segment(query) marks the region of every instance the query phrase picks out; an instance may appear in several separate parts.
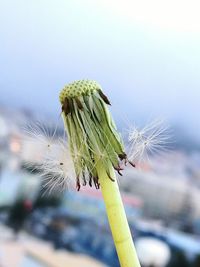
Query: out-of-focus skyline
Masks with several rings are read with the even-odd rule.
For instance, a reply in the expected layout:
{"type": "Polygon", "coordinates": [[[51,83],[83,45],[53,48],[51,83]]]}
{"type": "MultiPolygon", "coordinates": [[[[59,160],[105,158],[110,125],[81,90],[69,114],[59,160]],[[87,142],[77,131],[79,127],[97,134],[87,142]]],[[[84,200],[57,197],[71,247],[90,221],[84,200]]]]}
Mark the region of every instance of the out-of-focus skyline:
{"type": "Polygon", "coordinates": [[[115,115],[124,117],[126,113],[129,119],[137,122],[157,117],[164,117],[172,123],[183,125],[192,135],[197,136],[200,129],[198,115],[200,111],[200,20],[199,13],[200,3],[196,1],[181,1],[177,0],[164,2],[160,1],[132,1],[128,0],[108,1],[76,0],[42,1],[9,0],[0,2],[0,34],[1,38],[0,53],[0,90],[1,94],[0,104],[13,107],[23,107],[58,115],[60,111],[60,106],[58,100],[58,93],[65,84],[74,80],[86,78],[97,80],[102,86],[112,102],[115,115]]]}

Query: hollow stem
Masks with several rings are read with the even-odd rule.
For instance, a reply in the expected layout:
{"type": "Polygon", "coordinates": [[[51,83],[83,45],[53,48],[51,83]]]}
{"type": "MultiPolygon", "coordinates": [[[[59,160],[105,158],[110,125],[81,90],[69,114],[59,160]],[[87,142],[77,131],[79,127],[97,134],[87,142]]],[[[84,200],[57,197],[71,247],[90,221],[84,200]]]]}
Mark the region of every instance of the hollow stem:
{"type": "MultiPolygon", "coordinates": [[[[112,234],[118,256],[121,267],[140,267],[140,265],[136,252],[131,234],[127,220],[124,208],[119,190],[118,184],[116,178],[115,178],[115,182],[111,181],[108,176],[100,160],[97,164],[97,170],[101,187],[101,189],[105,204],[108,218],[112,234]]],[[[110,172],[112,175],[112,177],[115,177],[115,174],[112,166],[110,166],[110,172]]]]}

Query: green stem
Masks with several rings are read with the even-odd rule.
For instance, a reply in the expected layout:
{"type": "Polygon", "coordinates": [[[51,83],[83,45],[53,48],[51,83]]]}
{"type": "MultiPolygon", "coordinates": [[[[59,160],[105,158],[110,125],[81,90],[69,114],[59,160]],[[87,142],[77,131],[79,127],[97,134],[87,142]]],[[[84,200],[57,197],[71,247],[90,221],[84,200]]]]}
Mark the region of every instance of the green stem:
{"type": "MultiPolygon", "coordinates": [[[[131,234],[127,220],[124,208],[119,190],[118,185],[116,178],[115,177],[115,182],[111,181],[108,176],[101,162],[99,160],[96,167],[100,183],[102,192],[106,208],[106,210],[111,230],[116,249],[120,263],[121,267],[140,267],[140,265],[136,252],[133,242],[131,234]]],[[[112,166],[110,164],[110,172],[113,178],[115,174],[112,166]]]]}

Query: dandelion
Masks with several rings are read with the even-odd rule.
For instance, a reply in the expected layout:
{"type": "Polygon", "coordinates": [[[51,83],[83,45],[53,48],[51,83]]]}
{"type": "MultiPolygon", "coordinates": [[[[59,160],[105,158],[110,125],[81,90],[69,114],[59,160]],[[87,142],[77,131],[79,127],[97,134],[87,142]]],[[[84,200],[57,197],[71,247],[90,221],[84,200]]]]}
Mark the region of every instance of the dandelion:
{"type": "Polygon", "coordinates": [[[28,136],[29,141],[35,149],[44,152],[39,154],[39,167],[40,173],[43,178],[43,187],[50,193],[54,191],[63,192],[67,188],[70,181],[76,181],[76,187],[78,191],[85,185],[93,186],[97,189],[101,188],[112,233],[121,266],[132,267],[140,267],[126,217],[118,186],[114,169],[122,176],[122,162],[125,166],[128,162],[134,167],[137,162],[151,154],[158,151],[163,150],[168,139],[168,135],[166,135],[166,129],[160,121],[155,121],[149,125],[140,130],[134,126],[130,128],[128,138],[128,153],[126,154],[123,142],[110,113],[108,107],[111,103],[105,94],[104,94],[100,85],[94,81],[86,80],[81,80],[72,83],[64,87],[60,94],[60,99],[62,111],[62,116],[67,136],[67,140],[60,138],[59,140],[55,138],[56,130],[51,134],[43,127],[30,128],[28,136]]]}
{"type": "Polygon", "coordinates": [[[64,87],[60,94],[60,100],[62,108],[62,115],[65,127],[68,137],[69,145],[76,175],[76,180],[77,190],[80,190],[80,180],[86,185],[87,181],[85,177],[89,177],[89,184],[94,184],[96,188],[101,188],[112,233],[121,266],[125,267],[139,267],[140,265],[136,253],[124,209],[114,171],[116,168],[120,173],[120,161],[127,161],[127,157],[125,151],[124,146],[107,106],[111,104],[107,97],[103,92],[99,84],[94,81],[82,80],[70,84],[64,87]]]}

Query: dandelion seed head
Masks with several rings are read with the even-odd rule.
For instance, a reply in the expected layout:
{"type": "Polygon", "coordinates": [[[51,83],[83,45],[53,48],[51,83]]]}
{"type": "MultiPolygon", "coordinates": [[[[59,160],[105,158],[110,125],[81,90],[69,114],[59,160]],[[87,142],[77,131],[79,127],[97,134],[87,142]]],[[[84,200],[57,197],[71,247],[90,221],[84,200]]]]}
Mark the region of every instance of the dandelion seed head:
{"type": "Polygon", "coordinates": [[[109,170],[111,165],[118,169],[119,161],[125,159],[126,155],[124,151],[124,146],[107,106],[111,104],[107,97],[102,91],[100,85],[94,81],[86,80],[79,80],[81,81],[76,81],[64,87],[60,94],[60,99],[62,110],[62,115],[66,131],[69,138],[69,144],[70,150],[74,164],[77,181],[77,189],[80,190],[81,180],[85,186],[89,178],[89,185],[91,186],[93,181],[96,188],[99,188],[97,166],[100,160],[109,177],[109,170]]]}
{"type": "Polygon", "coordinates": [[[159,153],[164,150],[168,141],[169,137],[166,131],[167,129],[161,121],[155,121],[140,130],[136,127],[131,127],[128,136],[128,157],[124,147],[123,142],[107,107],[110,103],[107,97],[102,91],[100,85],[94,81],[82,80],[70,84],[64,87],[60,94],[60,99],[62,110],[62,115],[66,132],[68,137],[68,141],[62,138],[58,139],[56,136],[56,128],[53,132],[46,129],[41,125],[30,126],[25,139],[29,144],[28,152],[35,150],[34,160],[38,161],[40,174],[43,180],[43,187],[45,191],[49,193],[56,192],[63,192],[71,183],[71,181],[76,181],[77,190],[80,190],[81,185],[89,184],[90,186],[94,185],[98,190],[100,186],[97,167],[99,163],[104,167],[108,177],[113,181],[110,170],[111,165],[117,171],[120,176],[122,171],[121,162],[129,163],[134,167],[137,162],[155,153],[159,153]]]}

